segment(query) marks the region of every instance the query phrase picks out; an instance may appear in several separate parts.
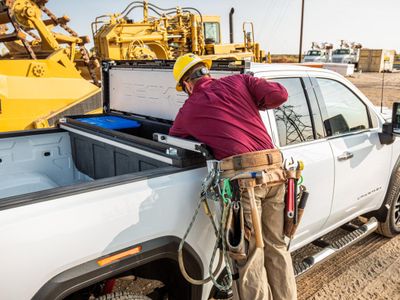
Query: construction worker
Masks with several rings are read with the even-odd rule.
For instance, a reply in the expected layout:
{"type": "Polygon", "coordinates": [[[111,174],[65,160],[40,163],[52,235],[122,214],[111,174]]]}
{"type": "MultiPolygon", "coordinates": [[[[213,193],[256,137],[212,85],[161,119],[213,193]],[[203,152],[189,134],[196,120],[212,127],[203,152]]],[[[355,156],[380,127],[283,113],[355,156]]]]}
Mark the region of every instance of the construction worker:
{"type": "Polygon", "coordinates": [[[290,253],[287,250],[283,232],[284,220],[284,209],[285,177],[281,166],[282,162],[281,152],[276,150],[260,116],[259,111],[278,107],[288,99],[288,93],[282,85],[248,75],[233,75],[218,79],[211,78],[209,72],[212,62],[192,54],[185,54],[177,59],[173,71],[177,90],[186,92],[189,96],[177,115],[169,134],[175,136],[184,138],[191,137],[207,145],[213,152],[216,159],[221,161],[222,171],[237,173],[244,169],[251,170],[267,169],[269,178],[273,181],[271,185],[258,186],[254,188],[255,197],[259,215],[262,225],[262,234],[264,249],[256,247],[249,204],[249,193],[242,191],[241,198],[247,235],[245,258],[234,261],[238,271],[238,293],[241,300],[296,299],[296,286],[290,253]]]}

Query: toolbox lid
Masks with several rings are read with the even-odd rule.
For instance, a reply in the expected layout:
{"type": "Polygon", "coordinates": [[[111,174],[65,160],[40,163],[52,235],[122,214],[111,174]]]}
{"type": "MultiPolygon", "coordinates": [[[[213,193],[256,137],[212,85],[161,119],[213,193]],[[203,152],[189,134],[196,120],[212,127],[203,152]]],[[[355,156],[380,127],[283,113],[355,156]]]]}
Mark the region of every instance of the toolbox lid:
{"type": "MultiPolygon", "coordinates": [[[[173,76],[172,71],[175,61],[167,60],[155,60],[153,61],[105,61],[102,66],[103,76],[103,100],[106,112],[116,111],[160,119],[164,120],[173,121],[182,106],[188,97],[185,93],[176,91],[176,83],[173,76]]],[[[229,63],[222,61],[219,63],[214,62],[211,72],[212,76],[216,78],[240,73],[241,69],[234,69],[226,67],[229,63]],[[219,65],[224,63],[224,68],[219,65]]]]}
{"type": "Polygon", "coordinates": [[[140,127],[141,125],[140,123],[134,120],[126,119],[121,117],[113,116],[98,116],[100,117],[95,117],[81,118],[75,119],[82,122],[98,126],[102,128],[117,130],[119,129],[136,128],[140,127]]]}

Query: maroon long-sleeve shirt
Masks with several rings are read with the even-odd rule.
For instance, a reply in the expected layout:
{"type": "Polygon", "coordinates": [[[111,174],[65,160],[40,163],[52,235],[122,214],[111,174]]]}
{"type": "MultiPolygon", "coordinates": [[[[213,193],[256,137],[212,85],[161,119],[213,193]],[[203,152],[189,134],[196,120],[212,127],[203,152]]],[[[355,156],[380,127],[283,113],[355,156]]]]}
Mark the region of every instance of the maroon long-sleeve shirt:
{"type": "Polygon", "coordinates": [[[234,75],[218,79],[204,77],[197,81],[194,87],[192,95],[188,98],[180,110],[169,133],[171,135],[184,138],[191,137],[209,146],[213,152],[214,156],[219,160],[232,155],[275,148],[258,111],[278,107],[287,100],[288,96],[286,89],[278,83],[271,82],[248,75],[234,75]]]}

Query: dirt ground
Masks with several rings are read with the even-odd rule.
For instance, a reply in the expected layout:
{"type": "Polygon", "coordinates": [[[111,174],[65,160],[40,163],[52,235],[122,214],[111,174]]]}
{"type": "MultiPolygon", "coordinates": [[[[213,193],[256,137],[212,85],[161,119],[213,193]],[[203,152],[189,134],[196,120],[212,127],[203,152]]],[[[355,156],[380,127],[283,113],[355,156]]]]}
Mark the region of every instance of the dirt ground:
{"type": "Polygon", "coordinates": [[[298,300],[310,299],[314,300],[337,299],[358,299],[362,300],[372,299],[376,300],[387,299],[400,299],[400,236],[392,239],[383,238],[377,234],[373,234],[365,239],[311,270],[297,280],[298,288],[298,300]]]}
{"type": "Polygon", "coordinates": [[[380,105],[382,97],[382,89],[383,75],[384,77],[383,102],[383,106],[391,108],[393,101],[400,101],[400,72],[393,73],[355,73],[353,77],[347,78],[354,84],[376,105],[380,105]]]}

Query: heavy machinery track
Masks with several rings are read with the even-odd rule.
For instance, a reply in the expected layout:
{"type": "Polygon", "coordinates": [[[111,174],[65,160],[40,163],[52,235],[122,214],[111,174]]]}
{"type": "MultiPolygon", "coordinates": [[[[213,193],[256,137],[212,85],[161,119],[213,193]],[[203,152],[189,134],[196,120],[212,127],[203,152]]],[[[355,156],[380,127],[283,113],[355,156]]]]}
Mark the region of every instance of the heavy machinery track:
{"type": "MultiPolygon", "coordinates": [[[[348,282],[349,278],[342,280],[338,279],[354,265],[371,255],[378,250],[382,251],[383,246],[391,240],[383,237],[377,234],[371,234],[371,235],[318,266],[317,266],[299,278],[297,282],[298,288],[298,299],[326,299],[328,298],[333,299],[329,285],[334,285],[338,294],[341,292],[359,296],[359,292],[373,279],[377,277],[388,268],[399,257],[394,255],[389,255],[384,259],[376,259],[370,261],[366,271],[361,274],[357,273],[354,277],[354,282],[348,282]]],[[[340,298],[346,298],[346,296],[336,295],[340,298]]],[[[393,250],[393,247],[389,247],[388,251],[393,250]]],[[[396,248],[400,248],[398,244],[396,248]]]]}

